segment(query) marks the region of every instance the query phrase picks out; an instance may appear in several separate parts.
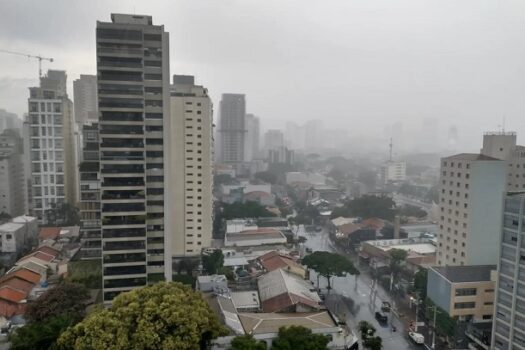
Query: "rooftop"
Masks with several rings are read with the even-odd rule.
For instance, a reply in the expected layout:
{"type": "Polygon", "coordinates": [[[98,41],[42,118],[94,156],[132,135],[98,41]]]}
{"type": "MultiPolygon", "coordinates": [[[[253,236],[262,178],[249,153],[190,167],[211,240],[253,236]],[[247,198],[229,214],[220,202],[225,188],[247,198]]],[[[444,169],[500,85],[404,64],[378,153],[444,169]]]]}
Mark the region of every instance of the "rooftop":
{"type": "Polygon", "coordinates": [[[334,320],[327,311],[320,311],[322,312],[306,313],[239,313],[238,316],[246,334],[256,334],[277,333],[280,327],[293,325],[305,327],[312,330],[317,329],[322,329],[338,327],[334,320]]]}
{"type": "Polygon", "coordinates": [[[39,234],[39,239],[43,240],[50,239],[56,239],[60,234],[61,228],[59,227],[44,227],[40,229],[39,234]]]}
{"type": "Polygon", "coordinates": [[[20,223],[9,222],[1,225],[0,226],[0,232],[8,232],[13,233],[20,229],[24,227],[24,224],[20,223]]]}
{"type": "Polygon", "coordinates": [[[278,253],[277,251],[272,251],[263,255],[258,258],[261,264],[266,271],[270,272],[280,268],[295,267],[301,269],[305,268],[298,263],[291,257],[287,255],[278,253]]]}
{"type": "Polygon", "coordinates": [[[448,280],[453,283],[470,282],[491,281],[491,272],[497,269],[497,265],[474,265],[470,266],[434,266],[430,268],[434,270],[440,274],[448,280]]]}
{"type": "Polygon", "coordinates": [[[231,292],[231,299],[236,309],[243,308],[260,308],[260,302],[258,293],[255,289],[251,291],[245,291],[231,292]]]}
{"type": "Polygon", "coordinates": [[[483,160],[489,160],[502,161],[499,159],[495,158],[481,154],[475,153],[460,153],[462,154],[458,154],[443,158],[445,160],[466,160],[470,161],[483,160]]]}

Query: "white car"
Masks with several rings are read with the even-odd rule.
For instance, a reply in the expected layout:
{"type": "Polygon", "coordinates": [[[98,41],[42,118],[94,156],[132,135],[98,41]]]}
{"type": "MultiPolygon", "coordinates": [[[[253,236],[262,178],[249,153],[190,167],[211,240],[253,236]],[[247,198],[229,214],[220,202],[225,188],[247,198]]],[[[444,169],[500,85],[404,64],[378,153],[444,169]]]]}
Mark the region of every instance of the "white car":
{"type": "Polygon", "coordinates": [[[409,330],[408,334],[411,339],[417,344],[424,344],[424,340],[425,340],[423,335],[422,334],[410,331],[409,330]]]}

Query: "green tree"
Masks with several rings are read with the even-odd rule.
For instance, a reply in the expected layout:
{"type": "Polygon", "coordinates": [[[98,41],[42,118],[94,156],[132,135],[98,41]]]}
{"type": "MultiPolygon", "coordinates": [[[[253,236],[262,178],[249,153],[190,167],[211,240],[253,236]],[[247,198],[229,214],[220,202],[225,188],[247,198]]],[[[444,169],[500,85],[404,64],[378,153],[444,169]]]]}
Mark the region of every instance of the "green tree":
{"type": "Polygon", "coordinates": [[[236,337],[232,340],[231,345],[229,350],[266,350],[266,343],[263,341],[258,341],[251,335],[242,335],[236,337]]]}
{"type": "Polygon", "coordinates": [[[407,204],[398,209],[398,213],[403,216],[407,216],[419,218],[423,218],[427,216],[427,212],[419,207],[418,206],[410,205],[407,204]]]}
{"type": "Polygon", "coordinates": [[[255,178],[267,183],[272,184],[276,184],[278,180],[277,176],[273,173],[268,171],[264,171],[262,172],[258,172],[254,174],[254,176],[255,178]]]}
{"type": "Polygon", "coordinates": [[[406,259],[408,254],[407,251],[400,249],[391,249],[389,252],[390,258],[389,267],[395,281],[396,280],[397,282],[397,279],[402,268],[402,264],[404,263],[406,259]]]}
{"type": "Polygon", "coordinates": [[[389,196],[381,196],[365,195],[347,202],[346,201],[345,205],[332,213],[332,219],[339,216],[350,217],[360,217],[364,218],[377,217],[387,220],[392,220],[394,217],[396,212],[395,207],[395,202],[389,196]]]}
{"type": "Polygon", "coordinates": [[[362,345],[366,348],[372,350],[382,350],[382,340],[379,336],[375,336],[376,330],[371,324],[366,321],[360,321],[358,324],[358,329],[360,333],[362,341],[362,345]]]}
{"type": "Polygon", "coordinates": [[[121,350],[129,349],[174,350],[197,349],[206,347],[212,339],[218,336],[227,334],[227,330],[223,328],[207,303],[198,292],[194,291],[189,287],[177,282],[159,282],[159,283],[120,294],[113,301],[112,306],[108,309],[99,309],[73,327],[68,328],[59,338],[58,343],[61,349],[88,350],[102,349],[121,350]]]}
{"type": "Polygon", "coordinates": [[[58,204],[56,203],[51,203],[51,209],[49,209],[45,212],[47,224],[51,226],[75,226],[80,225],[80,217],[78,208],[68,203],[62,203],[58,204]]]}
{"type": "Polygon", "coordinates": [[[311,269],[315,270],[320,275],[326,278],[328,283],[328,289],[331,289],[331,277],[337,276],[340,277],[349,274],[354,275],[360,273],[355,267],[352,262],[345,257],[339,254],[323,251],[317,251],[302,258],[302,263],[311,269]]]}
{"type": "Polygon", "coordinates": [[[230,204],[223,204],[222,219],[229,220],[237,218],[248,218],[269,217],[276,216],[275,214],[269,211],[263,206],[257,203],[258,202],[248,201],[244,203],[238,203],[238,202],[230,204]]]}
{"type": "Polygon", "coordinates": [[[71,326],[75,324],[74,319],[66,314],[55,316],[41,322],[30,322],[25,326],[17,329],[10,335],[11,349],[14,350],[40,350],[57,349],[56,342],[61,333],[71,326]]]}
{"type": "Polygon", "coordinates": [[[301,326],[290,326],[288,327],[281,327],[277,337],[272,344],[272,350],[290,350],[294,349],[309,350],[326,350],[330,339],[326,336],[321,334],[313,334],[311,330],[301,326]]]}
{"type": "Polygon", "coordinates": [[[33,302],[29,303],[25,315],[26,319],[30,322],[42,322],[54,317],[66,314],[74,321],[79,321],[84,317],[85,313],[86,303],[90,297],[89,290],[82,285],[75,283],[63,282],[48,290],[33,302]]]}
{"type": "Polygon", "coordinates": [[[419,269],[414,276],[414,289],[418,292],[421,299],[425,301],[427,294],[427,288],[428,270],[423,268],[419,268],[419,269]]]}
{"type": "Polygon", "coordinates": [[[216,249],[210,254],[203,254],[202,257],[202,263],[204,271],[209,274],[215,274],[223,267],[224,261],[224,256],[221,249],[216,249]]]}
{"type": "Polygon", "coordinates": [[[214,186],[217,187],[223,184],[230,184],[234,182],[233,178],[228,174],[219,174],[214,176],[214,186]]]}

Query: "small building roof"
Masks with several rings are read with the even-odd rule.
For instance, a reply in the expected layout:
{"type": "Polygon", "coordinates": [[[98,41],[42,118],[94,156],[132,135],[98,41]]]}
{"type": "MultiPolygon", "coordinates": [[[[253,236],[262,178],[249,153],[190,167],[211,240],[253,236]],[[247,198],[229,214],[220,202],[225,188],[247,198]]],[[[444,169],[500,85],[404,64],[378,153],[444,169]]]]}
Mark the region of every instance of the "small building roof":
{"type": "Polygon", "coordinates": [[[339,230],[342,235],[347,236],[352,234],[353,233],[362,229],[362,225],[360,224],[351,223],[347,223],[340,226],[339,225],[339,230]]]}
{"type": "Polygon", "coordinates": [[[38,273],[31,270],[23,267],[19,269],[14,271],[7,274],[1,278],[0,279],[0,284],[2,283],[10,278],[16,277],[24,280],[31,283],[36,284],[40,281],[41,277],[38,273]]]}
{"type": "Polygon", "coordinates": [[[255,289],[251,291],[245,291],[231,292],[231,299],[236,309],[243,308],[260,308],[260,302],[258,293],[255,289]]]}
{"type": "Polygon", "coordinates": [[[60,234],[61,228],[59,227],[44,227],[40,229],[39,234],[39,238],[40,240],[53,239],[57,239],[60,234]]]}
{"type": "Polygon", "coordinates": [[[465,160],[469,161],[484,160],[497,161],[501,161],[501,159],[494,158],[489,156],[477,153],[461,153],[459,154],[458,154],[443,158],[443,160],[465,160]]]}
{"type": "Polygon", "coordinates": [[[38,251],[55,256],[53,257],[57,257],[60,253],[60,250],[57,249],[53,247],[46,245],[42,245],[35,250],[38,251]]]}
{"type": "Polygon", "coordinates": [[[364,227],[368,227],[378,230],[382,229],[385,225],[385,224],[384,220],[376,217],[372,217],[374,218],[368,218],[362,221],[361,224],[364,227]]]}
{"type": "Polygon", "coordinates": [[[0,226],[0,232],[13,233],[20,229],[24,227],[24,224],[20,223],[9,222],[1,225],[0,226]]]}
{"type": "Polygon", "coordinates": [[[270,272],[280,268],[284,268],[285,269],[289,267],[293,267],[305,270],[303,269],[305,268],[298,263],[291,257],[287,255],[280,253],[276,251],[271,251],[259,257],[258,259],[261,264],[266,271],[270,272]]]}
{"type": "Polygon", "coordinates": [[[18,303],[23,300],[27,298],[27,294],[21,291],[11,288],[13,287],[7,286],[2,286],[4,287],[0,287],[0,299],[3,299],[9,301],[9,302],[18,303]]]}
{"type": "Polygon", "coordinates": [[[307,281],[293,274],[282,269],[278,269],[258,277],[258,286],[260,298],[263,308],[267,312],[276,312],[297,304],[304,304],[314,308],[320,308],[320,300],[319,296],[313,289],[311,284],[307,281]]]}
{"type": "Polygon", "coordinates": [[[452,283],[472,282],[491,281],[491,272],[497,269],[497,265],[471,265],[467,266],[434,266],[430,268],[434,270],[452,283]]]}
{"type": "Polygon", "coordinates": [[[224,260],[223,266],[228,267],[241,266],[248,265],[248,260],[245,258],[247,257],[225,257],[224,260]]]}
{"type": "Polygon", "coordinates": [[[204,283],[219,282],[223,282],[227,281],[226,276],[224,275],[200,275],[202,276],[198,276],[197,279],[200,284],[204,283]]]}
{"type": "Polygon", "coordinates": [[[332,224],[337,227],[350,223],[352,223],[356,221],[356,218],[337,217],[331,220],[332,224]]]}
{"type": "Polygon", "coordinates": [[[239,313],[238,315],[243,328],[247,334],[257,334],[278,333],[280,327],[293,325],[298,326],[302,326],[312,330],[331,328],[338,327],[334,320],[327,311],[319,311],[321,312],[307,313],[239,313]]]}

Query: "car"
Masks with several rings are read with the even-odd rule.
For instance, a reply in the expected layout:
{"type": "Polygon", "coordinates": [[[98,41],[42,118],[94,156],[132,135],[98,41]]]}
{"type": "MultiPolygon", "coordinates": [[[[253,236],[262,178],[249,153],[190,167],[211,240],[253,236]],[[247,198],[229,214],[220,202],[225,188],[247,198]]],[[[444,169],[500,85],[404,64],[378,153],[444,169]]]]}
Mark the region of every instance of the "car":
{"type": "Polygon", "coordinates": [[[391,310],[391,305],[388,301],[384,301],[382,304],[381,309],[384,312],[390,312],[391,310]]]}
{"type": "Polygon", "coordinates": [[[409,337],[414,343],[419,344],[424,344],[424,340],[425,340],[423,335],[422,334],[410,331],[408,333],[409,337]]]}
{"type": "Polygon", "coordinates": [[[318,226],[316,227],[315,228],[316,233],[317,232],[321,232],[322,231],[322,227],[318,226]]]}
{"type": "Polygon", "coordinates": [[[376,312],[375,313],[375,317],[378,322],[383,324],[388,322],[388,316],[383,312],[378,311],[376,312]]]}

